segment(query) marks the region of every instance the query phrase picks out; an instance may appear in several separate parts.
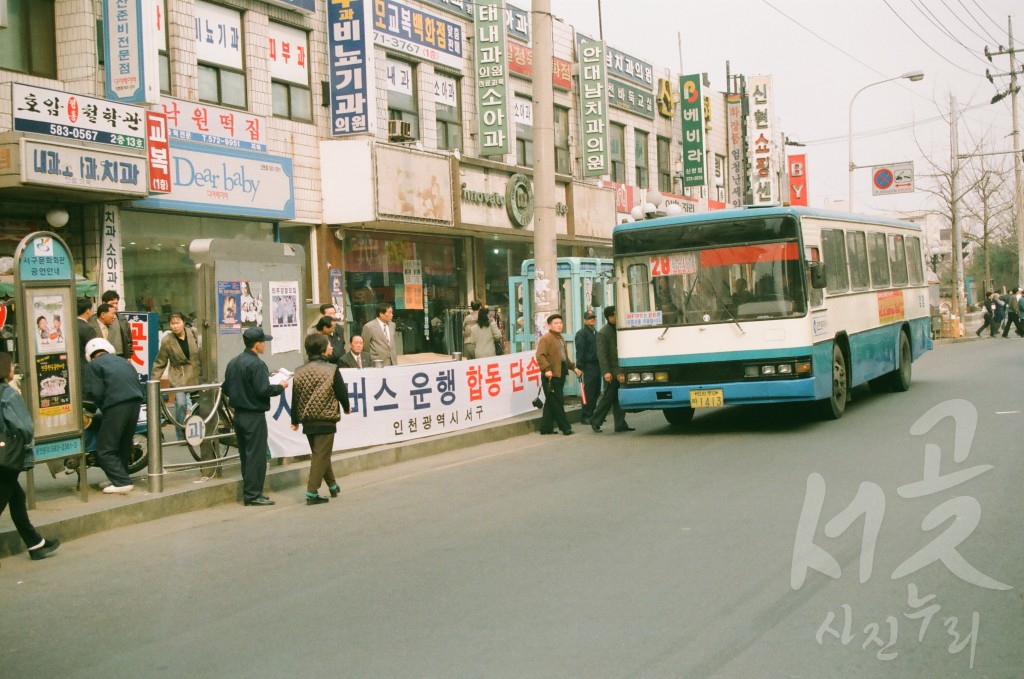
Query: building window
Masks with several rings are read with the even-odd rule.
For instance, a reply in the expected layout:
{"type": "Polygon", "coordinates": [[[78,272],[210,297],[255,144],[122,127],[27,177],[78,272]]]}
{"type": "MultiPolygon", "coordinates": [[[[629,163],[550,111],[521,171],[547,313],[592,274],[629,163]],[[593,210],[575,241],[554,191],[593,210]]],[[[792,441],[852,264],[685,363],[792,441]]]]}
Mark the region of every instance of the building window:
{"type": "Polygon", "coordinates": [[[460,102],[460,83],[458,79],[435,72],[435,98],[437,137],[437,148],[451,150],[461,150],[463,146],[463,133],[460,102]]]}
{"type": "Polygon", "coordinates": [[[198,67],[199,75],[199,98],[201,102],[216,104],[243,109],[247,108],[246,83],[245,73],[220,66],[200,63],[198,67]]]}
{"type": "Polygon", "coordinates": [[[555,156],[555,169],[556,173],[565,174],[571,174],[571,165],[570,161],[571,155],[569,139],[569,110],[556,105],[554,108],[554,134],[555,156]]]}
{"type": "Polygon", "coordinates": [[[609,127],[610,132],[609,143],[609,156],[611,164],[611,180],[618,183],[626,183],[625,158],[625,126],[614,123],[611,123],[609,127]]]}
{"type": "Polygon", "coordinates": [[[239,11],[197,0],[193,7],[199,82],[199,101],[243,109],[247,109],[247,86],[243,48],[242,17],[239,11]]]}
{"type": "Polygon", "coordinates": [[[667,193],[673,193],[673,187],[671,169],[671,144],[669,138],[662,137],[658,137],[657,140],[658,157],[657,155],[658,171],[658,186],[660,192],[667,193]]]}
{"type": "Polygon", "coordinates": [[[56,64],[54,0],[7,0],[7,27],[0,30],[0,68],[45,77],[56,78],[56,64]]]}
{"type": "Polygon", "coordinates": [[[533,113],[532,100],[517,95],[513,101],[513,120],[515,124],[517,164],[521,166],[532,167],[534,163],[533,132],[533,113]]]}
{"type": "Polygon", "coordinates": [[[416,79],[416,73],[412,63],[389,58],[385,61],[388,86],[387,100],[388,104],[388,121],[401,121],[409,124],[410,134],[410,139],[420,139],[420,134],[416,79]]]}
{"type": "Polygon", "coordinates": [[[156,8],[157,14],[157,31],[159,79],[160,93],[170,95],[171,91],[170,61],[167,37],[166,19],[167,15],[166,8],[166,0],[160,0],[157,4],[156,8]]]}
{"type": "Polygon", "coordinates": [[[272,89],[272,108],[274,116],[299,121],[308,122],[312,121],[312,109],[308,62],[308,36],[303,30],[271,22],[268,28],[268,51],[272,89]]]}
{"type": "Polygon", "coordinates": [[[635,145],[635,162],[636,184],[637,188],[649,188],[649,159],[648,144],[649,134],[644,131],[634,129],[635,145]]]}

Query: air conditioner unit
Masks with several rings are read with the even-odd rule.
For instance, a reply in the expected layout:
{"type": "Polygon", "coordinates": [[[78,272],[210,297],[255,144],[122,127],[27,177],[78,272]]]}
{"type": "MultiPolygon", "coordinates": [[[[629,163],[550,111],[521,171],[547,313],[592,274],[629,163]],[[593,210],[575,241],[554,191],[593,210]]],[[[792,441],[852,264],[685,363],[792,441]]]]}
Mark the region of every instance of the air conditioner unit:
{"type": "Polygon", "coordinates": [[[400,120],[388,120],[388,132],[389,140],[394,141],[408,141],[412,139],[411,128],[411,123],[400,120]]]}

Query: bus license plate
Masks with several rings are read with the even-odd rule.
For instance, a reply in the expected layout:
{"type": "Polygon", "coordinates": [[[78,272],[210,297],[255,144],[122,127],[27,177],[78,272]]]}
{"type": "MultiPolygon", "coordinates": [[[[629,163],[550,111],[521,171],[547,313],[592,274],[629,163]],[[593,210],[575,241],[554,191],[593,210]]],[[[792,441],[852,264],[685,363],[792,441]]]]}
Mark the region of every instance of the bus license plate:
{"type": "Polygon", "coordinates": [[[700,408],[722,406],[724,405],[723,389],[714,389],[712,390],[694,390],[690,391],[690,406],[693,408],[700,408]]]}

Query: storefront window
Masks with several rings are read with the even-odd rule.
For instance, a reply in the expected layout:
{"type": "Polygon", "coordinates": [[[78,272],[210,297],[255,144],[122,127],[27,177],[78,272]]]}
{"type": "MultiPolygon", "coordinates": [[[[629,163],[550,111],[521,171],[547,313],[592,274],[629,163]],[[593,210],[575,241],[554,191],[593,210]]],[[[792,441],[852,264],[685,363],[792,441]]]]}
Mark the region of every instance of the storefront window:
{"type": "MultiPolygon", "coordinates": [[[[458,239],[403,234],[348,233],[345,237],[345,311],[347,338],[360,333],[364,323],[375,318],[375,308],[378,303],[393,304],[399,355],[423,353],[451,353],[452,311],[465,305],[465,288],[460,272],[464,270],[462,241],[458,239]]],[[[461,333],[461,314],[458,327],[461,333]]]]}

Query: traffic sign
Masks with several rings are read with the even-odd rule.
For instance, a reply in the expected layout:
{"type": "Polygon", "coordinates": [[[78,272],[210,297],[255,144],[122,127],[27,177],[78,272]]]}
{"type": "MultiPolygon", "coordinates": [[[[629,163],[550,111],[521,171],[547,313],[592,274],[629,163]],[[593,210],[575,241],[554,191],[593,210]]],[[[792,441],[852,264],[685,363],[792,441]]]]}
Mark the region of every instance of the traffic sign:
{"type": "Polygon", "coordinates": [[[908,162],[872,167],[872,194],[876,196],[914,192],[914,170],[912,162],[908,162]]]}

